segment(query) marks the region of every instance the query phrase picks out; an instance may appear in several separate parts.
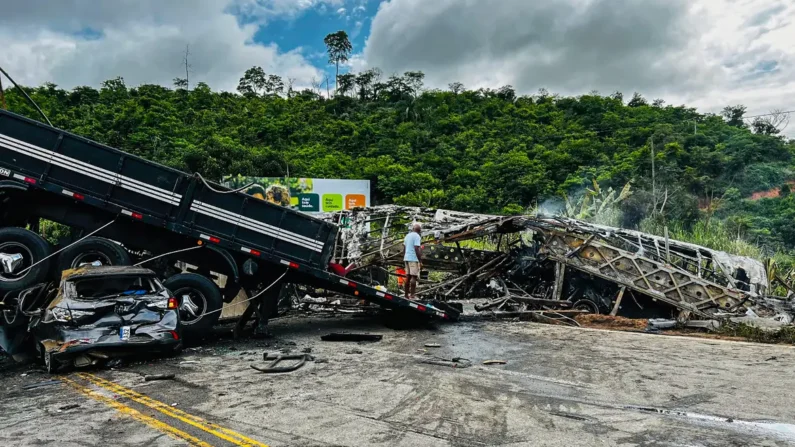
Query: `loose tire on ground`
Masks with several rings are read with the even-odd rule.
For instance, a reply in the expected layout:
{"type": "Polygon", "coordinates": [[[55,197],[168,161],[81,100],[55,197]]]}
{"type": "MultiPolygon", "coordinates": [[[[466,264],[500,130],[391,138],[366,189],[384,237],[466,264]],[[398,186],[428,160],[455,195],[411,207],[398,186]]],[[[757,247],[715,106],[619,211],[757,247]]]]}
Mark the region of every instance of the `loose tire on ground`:
{"type": "Polygon", "coordinates": [[[61,271],[79,267],[81,264],[88,263],[98,260],[104,265],[130,265],[131,261],[130,257],[126,250],[118,244],[105,238],[97,237],[90,237],[77,243],[64,250],[59,256],[57,265],[59,276],[61,271]]]}
{"type": "Polygon", "coordinates": [[[164,284],[179,301],[180,305],[180,317],[184,336],[195,336],[211,328],[218,321],[223,303],[222,293],[217,285],[207,277],[193,273],[181,273],[167,279],[164,284]],[[193,305],[198,306],[197,317],[195,317],[188,312],[185,301],[188,298],[193,305]]]}
{"type": "MultiPolygon", "coordinates": [[[[49,243],[36,233],[22,228],[11,227],[0,229],[0,253],[12,254],[17,253],[23,255],[23,262],[18,271],[25,269],[47,257],[51,251],[49,243]]],[[[23,274],[6,274],[0,266],[0,291],[18,291],[32,286],[38,283],[46,281],[51,265],[51,259],[46,259],[23,274]]]]}

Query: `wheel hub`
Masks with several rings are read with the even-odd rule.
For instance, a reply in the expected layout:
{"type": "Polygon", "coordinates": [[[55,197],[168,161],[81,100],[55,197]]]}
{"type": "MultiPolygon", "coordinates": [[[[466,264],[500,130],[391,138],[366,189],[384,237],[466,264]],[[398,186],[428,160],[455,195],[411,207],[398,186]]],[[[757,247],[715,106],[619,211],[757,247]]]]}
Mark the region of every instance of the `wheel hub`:
{"type": "Polygon", "coordinates": [[[3,270],[6,274],[10,274],[15,272],[24,262],[24,256],[20,253],[0,253],[0,263],[2,264],[3,270]]]}
{"type": "Polygon", "coordinates": [[[194,317],[198,317],[199,306],[193,302],[192,298],[187,294],[182,295],[182,304],[180,308],[182,310],[194,317]]]}

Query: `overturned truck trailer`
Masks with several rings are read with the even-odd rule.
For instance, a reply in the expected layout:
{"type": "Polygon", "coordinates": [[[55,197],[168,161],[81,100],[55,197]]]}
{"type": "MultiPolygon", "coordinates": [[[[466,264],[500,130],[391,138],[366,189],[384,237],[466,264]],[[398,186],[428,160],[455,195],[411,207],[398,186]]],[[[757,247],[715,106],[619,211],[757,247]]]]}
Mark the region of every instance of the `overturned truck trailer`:
{"type": "Polygon", "coordinates": [[[426,281],[418,294],[439,299],[464,298],[490,298],[479,309],[521,310],[569,308],[630,316],[717,319],[746,315],[751,308],[756,315],[774,318],[788,324],[792,319],[789,301],[768,296],[769,286],[765,266],[756,260],[640,232],[597,225],[566,218],[534,215],[508,216],[479,215],[442,210],[389,206],[385,206],[326,215],[326,219],[342,224],[335,256],[359,269],[392,271],[388,268],[401,265],[402,238],[410,222],[423,223],[425,267],[437,273],[434,281],[426,281]]]}

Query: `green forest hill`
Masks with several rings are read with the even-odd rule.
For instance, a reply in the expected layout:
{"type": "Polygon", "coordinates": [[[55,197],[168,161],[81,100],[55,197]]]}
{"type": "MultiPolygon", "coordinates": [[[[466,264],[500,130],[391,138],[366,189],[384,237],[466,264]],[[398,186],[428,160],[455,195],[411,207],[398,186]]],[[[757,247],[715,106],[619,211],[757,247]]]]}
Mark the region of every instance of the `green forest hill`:
{"type": "MultiPolygon", "coordinates": [[[[784,139],[770,119],[745,120],[743,106],[727,107],[722,115],[701,114],[691,107],[666,105],[660,100],[649,102],[637,94],[627,101],[618,92],[605,97],[595,92],[577,97],[556,96],[543,90],[532,96],[520,96],[511,88],[468,90],[456,82],[446,91],[424,89],[421,71],[382,79],[378,71],[340,75],[338,93],[328,100],[319,86],[298,92],[284,86],[284,80],[254,67],[241,78],[239,93],[212,91],[204,82],[191,87],[178,78],[173,89],[157,85],[126,86],[121,78],[105,81],[99,89],[84,86],[65,91],[52,84],[26,89],[57,127],[166,165],[219,180],[225,173],[259,176],[296,176],[372,180],[372,203],[432,206],[479,213],[518,213],[539,207],[544,211],[564,209],[564,196],[574,200],[593,184],[618,191],[631,182],[631,195],[621,197],[619,225],[629,228],[658,228],[661,224],[691,235],[700,227],[706,240],[715,231],[749,242],[766,254],[795,248],[795,200],[786,181],[793,180],[795,142],[784,139]],[[750,200],[752,193],[780,188],[779,197],[750,200]]],[[[38,120],[38,115],[17,89],[5,90],[8,109],[38,120]]]]}

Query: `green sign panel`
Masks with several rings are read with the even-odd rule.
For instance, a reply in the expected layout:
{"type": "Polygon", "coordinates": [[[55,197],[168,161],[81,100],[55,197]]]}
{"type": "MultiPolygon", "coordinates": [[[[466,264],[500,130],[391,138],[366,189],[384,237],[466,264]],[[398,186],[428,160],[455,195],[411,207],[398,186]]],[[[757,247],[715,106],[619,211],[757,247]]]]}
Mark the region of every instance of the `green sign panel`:
{"type": "Polygon", "coordinates": [[[305,212],[320,212],[320,196],[317,194],[313,194],[298,194],[298,210],[305,212]]]}
{"type": "Polygon", "coordinates": [[[328,212],[341,211],[343,208],[343,198],[341,194],[325,194],[322,196],[323,202],[323,211],[328,212]]]}

